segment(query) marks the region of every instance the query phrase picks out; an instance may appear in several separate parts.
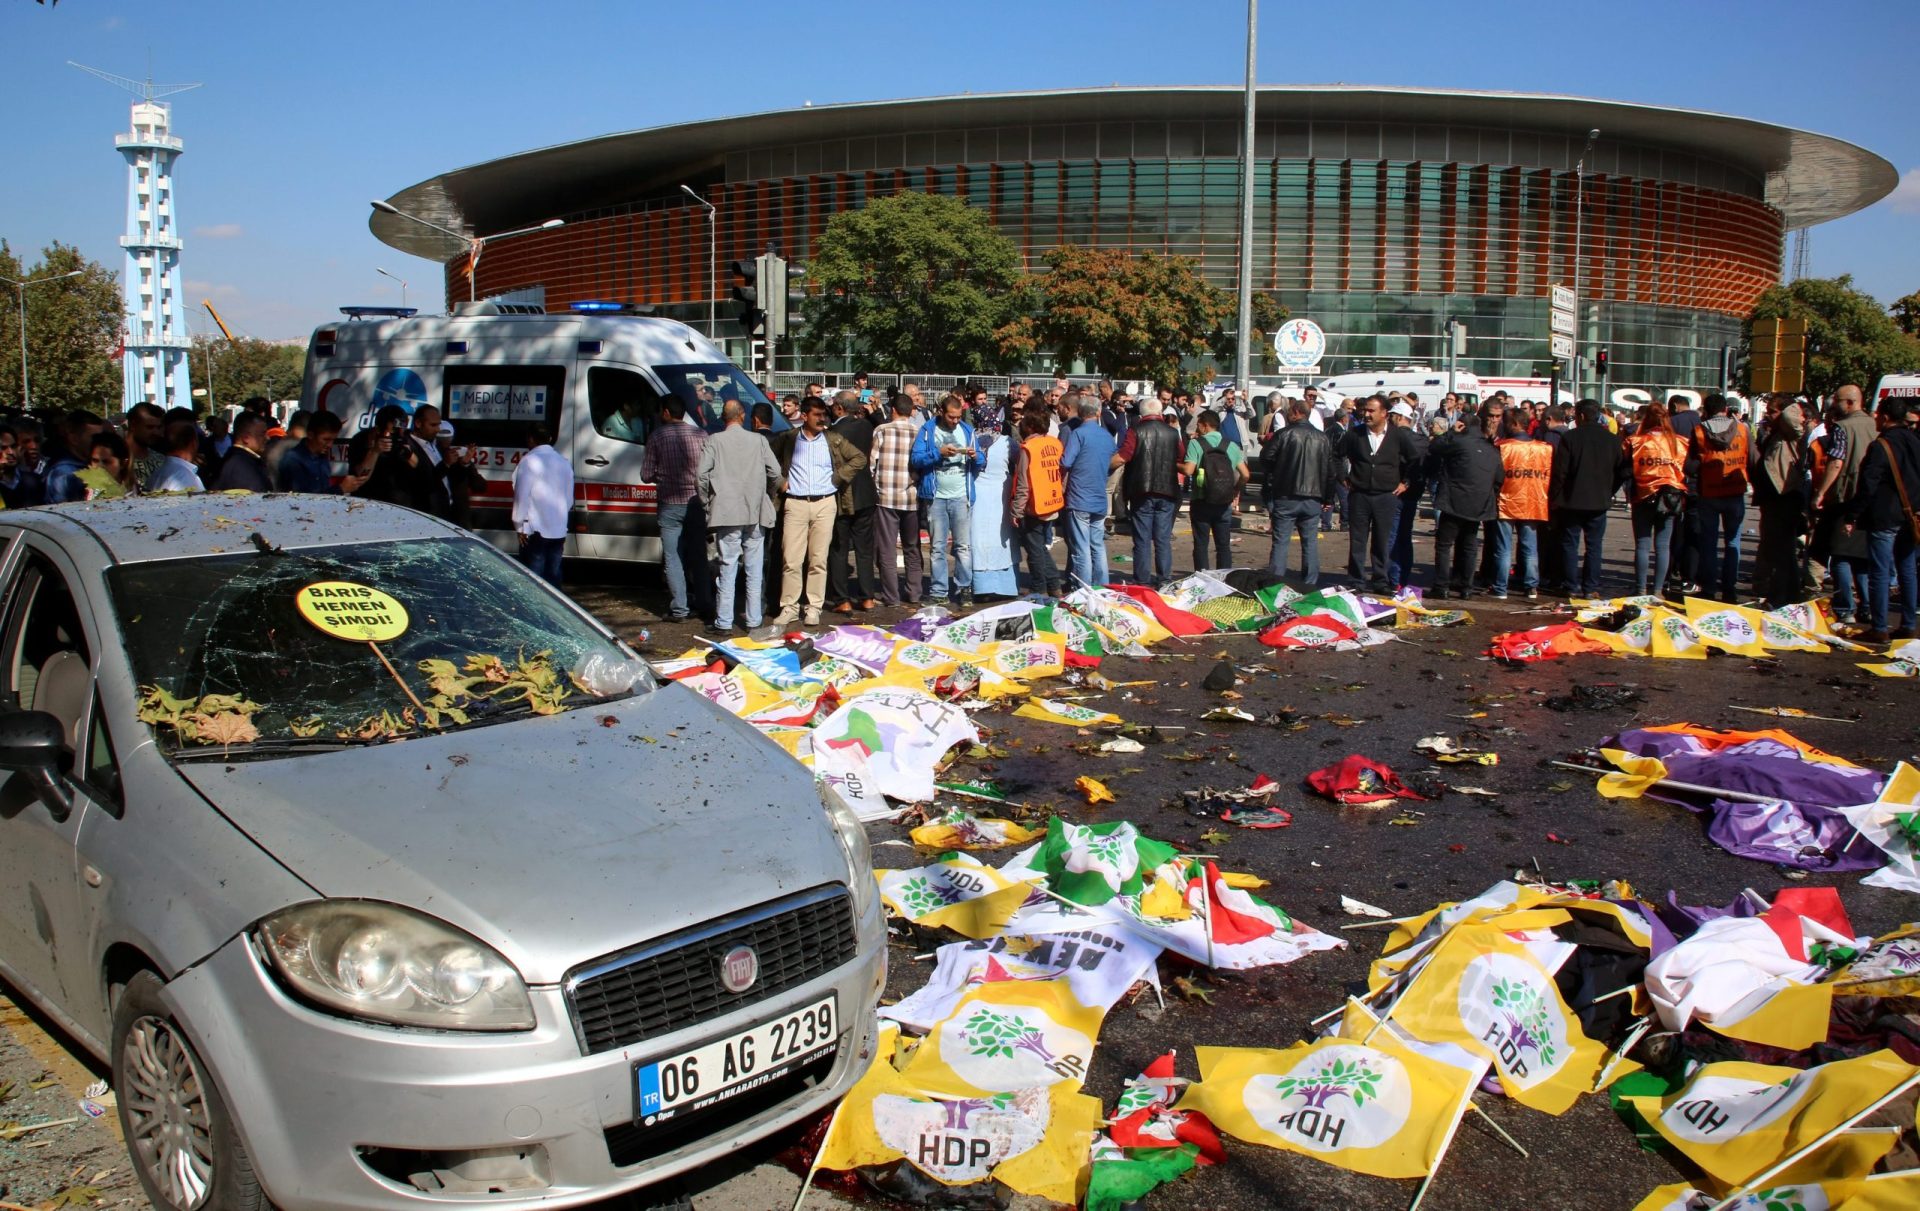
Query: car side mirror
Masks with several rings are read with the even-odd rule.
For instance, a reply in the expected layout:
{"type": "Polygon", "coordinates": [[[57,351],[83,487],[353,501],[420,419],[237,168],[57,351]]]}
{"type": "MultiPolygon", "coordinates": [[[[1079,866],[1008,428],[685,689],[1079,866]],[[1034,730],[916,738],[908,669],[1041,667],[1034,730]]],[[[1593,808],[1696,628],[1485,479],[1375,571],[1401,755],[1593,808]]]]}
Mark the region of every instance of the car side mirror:
{"type": "Polygon", "coordinates": [[[0,770],[19,772],[28,776],[45,801],[56,822],[63,822],[71,814],[72,802],[59,778],[62,762],[67,750],[65,725],[54,715],[40,711],[15,711],[0,714],[0,770]]]}

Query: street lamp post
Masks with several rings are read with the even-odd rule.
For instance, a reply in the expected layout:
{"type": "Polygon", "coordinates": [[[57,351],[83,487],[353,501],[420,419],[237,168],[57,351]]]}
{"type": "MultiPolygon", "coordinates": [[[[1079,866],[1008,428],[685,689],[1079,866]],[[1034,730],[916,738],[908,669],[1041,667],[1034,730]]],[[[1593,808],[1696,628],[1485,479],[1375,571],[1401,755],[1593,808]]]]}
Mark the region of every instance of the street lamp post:
{"type": "Polygon", "coordinates": [[[407,293],[408,285],[407,281],[383,268],[376,267],[376,273],[389,278],[399,283],[402,293],[402,307],[405,308],[407,304],[407,293]]]}
{"type": "Polygon", "coordinates": [[[470,250],[469,272],[471,301],[477,299],[477,264],[485,244],[492,240],[528,234],[536,231],[558,228],[564,224],[564,220],[556,218],[537,225],[481,236],[468,236],[431,221],[401,210],[390,203],[375,199],[370,204],[376,210],[412,221],[468,245],[470,250]]]}
{"type": "Polygon", "coordinates": [[[716,292],[715,279],[717,272],[717,211],[714,205],[683,183],[680,189],[706,209],[709,229],[709,247],[708,270],[706,290],[709,295],[709,339],[717,341],[717,320],[715,296],[716,292]]]}
{"type": "Polygon", "coordinates": [[[1583,204],[1584,163],[1600,133],[1598,128],[1589,130],[1585,145],[1576,166],[1576,190],[1573,288],[1576,311],[1576,342],[1570,372],[1572,391],[1576,400],[1580,399],[1582,370],[1580,349],[1581,329],[1585,326],[1578,321],[1585,309],[1585,300],[1582,294],[1583,204]]]}
{"type": "Polygon", "coordinates": [[[22,412],[30,410],[28,351],[24,302],[24,292],[28,286],[61,280],[81,275],[85,270],[76,270],[43,278],[18,281],[0,276],[0,281],[14,287],[18,298],[18,314],[20,330],[22,383],[22,412]]]}

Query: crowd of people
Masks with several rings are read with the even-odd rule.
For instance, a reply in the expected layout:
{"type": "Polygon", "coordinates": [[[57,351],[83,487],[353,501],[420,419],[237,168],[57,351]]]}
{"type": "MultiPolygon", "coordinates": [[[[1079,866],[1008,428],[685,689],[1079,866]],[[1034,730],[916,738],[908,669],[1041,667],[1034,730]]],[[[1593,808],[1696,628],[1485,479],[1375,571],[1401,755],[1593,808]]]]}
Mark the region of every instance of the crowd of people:
{"type": "MultiPolygon", "coordinates": [[[[1422,586],[1429,597],[1606,596],[1601,554],[1611,506],[1624,495],[1634,539],[1632,593],[1738,600],[1750,502],[1759,535],[1747,589],[1774,607],[1826,588],[1836,619],[1871,640],[1911,637],[1920,621],[1913,500],[1920,487],[1920,409],[1892,397],[1871,413],[1859,386],[1842,386],[1823,402],[1774,395],[1751,415],[1724,395],[1677,396],[1616,416],[1595,401],[1543,404],[1498,393],[1483,401],[1395,392],[1325,402],[1311,386],[1298,396],[1160,391],[1136,400],[1110,383],[1013,387],[1001,397],[967,385],[931,403],[914,383],[874,392],[860,379],[830,396],[818,385],[779,401],[789,427],[776,431],[769,403],[668,399],[648,431],[640,474],[655,487],[671,618],[703,617],[716,634],[924,603],[968,606],[977,595],[1056,594],[1122,579],[1108,567],[1107,541],[1119,525],[1132,531],[1131,581],[1156,587],[1172,579],[1174,518],[1187,509],[1195,570],[1232,567],[1232,536],[1256,475],[1272,535],[1265,572],[1306,589],[1321,583],[1320,536],[1347,531],[1347,576],[1355,587],[1384,595],[1422,586]],[[1415,538],[1430,541],[1429,573],[1420,574],[1415,538]]],[[[113,495],[232,490],[344,493],[406,505],[466,526],[487,483],[436,407],[383,408],[347,442],[345,474],[335,464],[342,420],[323,410],[278,423],[262,401],[250,401],[229,421],[141,404],[113,420],[78,410],[47,426],[29,417],[0,423],[0,498],[11,508],[113,495]]],[[[571,466],[538,430],[515,469],[512,519],[527,563],[556,585],[574,492],[571,466]]]]}
{"type": "Polygon", "coordinates": [[[975,594],[1058,593],[1111,580],[1106,539],[1119,524],[1132,530],[1131,580],[1154,587],[1172,578],[1174,518],[1187,510],[1195,569],[1232,567],[1232,534],[1257,482],[1273,535],[1265,572],[1306,589],[1320,584],[1320,536],[1344,528],[1349,582],[1377,594],[1423,587],[1428,597],[1603,597],[1613,591],[1740,600],[1744,536],[1757,520],[1758,541],[1746,590],[1776,606],[1827,588],[1836,617],[1872,640],[1910,636],[1920,621],[1907,484],[1920,491],[1920,411],[1895,398],[1869,414],[1860,387],[1843,386],[1821,405],[1784,395],[1757,402],[1754,416],[1725,395],[1681,396],[1612,414],[1597,401],[1548,404],[1496,394],[1483,401],[1395,392],[1326,402],[1310,387],[1300,397],[1184,394],[1164,389],[1136,401],[1106,382],[1082,389],[1060,380],[1044,391],[1017,384],[1004,397],[966,386],[931,405],[912,384],[877,394],[856,385],[831,396],[816,387],[780,401],[794,428],[778,435],[741,417],[711,436],[694,423],[648,451],[648,473],[660,493],[673,618],[706,616],[718,631],[760,626],[766,610],[778,626],[918,602],[968,604],[975,594]],[[1611,508],[1623,496],[1634,539],[1632,584],[1607,585],[1601,555],[1611,508]],[[721,551],[717,577],[705,567],[709,530],[721,551]],[[1430,544],[1423,569],[1415,541],[1430,544]]]}

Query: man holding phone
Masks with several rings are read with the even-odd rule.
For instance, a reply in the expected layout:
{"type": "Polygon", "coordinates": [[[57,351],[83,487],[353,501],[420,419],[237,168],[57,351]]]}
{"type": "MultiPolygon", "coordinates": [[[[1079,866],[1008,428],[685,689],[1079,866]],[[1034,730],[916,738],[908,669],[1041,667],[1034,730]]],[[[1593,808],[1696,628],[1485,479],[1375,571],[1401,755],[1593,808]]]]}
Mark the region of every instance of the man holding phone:
{"type": "Polygon", "coordinates": [[[964,606],[972,602],[971,517],[977,474],[984,465],[984,455],[978,450],[972,427],[964,420],[966,401],[959,394],[950,394],[942,400],[937,417],[924,423],[915,439],[909,461],[911,471],[920,477],[919,496],[926,503],[932,548],[932,576],[928,601],[937,604],[948,601],[950,584],[954,603],[964,606]],[[949,574],[949,543],[952,550],[949,574]]]}

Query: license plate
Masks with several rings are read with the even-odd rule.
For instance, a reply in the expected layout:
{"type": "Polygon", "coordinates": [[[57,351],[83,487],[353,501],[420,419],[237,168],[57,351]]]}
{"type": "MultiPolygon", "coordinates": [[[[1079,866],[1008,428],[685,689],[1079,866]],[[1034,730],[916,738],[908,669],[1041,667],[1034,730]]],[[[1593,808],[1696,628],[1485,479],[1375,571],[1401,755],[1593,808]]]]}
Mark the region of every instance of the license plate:
{"type": "Polygon", "coordinates": [[[649,1127],[760,1087],[833,1050],[838,1043],[837,998],[829,996],[809,1005],[679,1054],[635,1067],[637,1122],[649,1127]]]}

